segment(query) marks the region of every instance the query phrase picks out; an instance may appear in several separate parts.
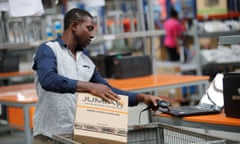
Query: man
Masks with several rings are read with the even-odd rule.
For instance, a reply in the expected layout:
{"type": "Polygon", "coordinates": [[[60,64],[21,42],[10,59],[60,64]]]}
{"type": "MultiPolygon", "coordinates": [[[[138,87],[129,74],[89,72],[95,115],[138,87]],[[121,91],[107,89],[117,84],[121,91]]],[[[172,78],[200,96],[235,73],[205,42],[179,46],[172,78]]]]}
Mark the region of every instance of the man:
{"type": "Polygon", "coordinates": [[[161,98],[155,96],[144,94],[139,94],[120,90],[109,85],[98,73],[94,64],[85,53],[85,48],[91,41],[94,37],[94,26],[93,17],[86,11],[75,8],[69,11],[68,11],[64,18],[64,31],[62,37],[58,37],[57,39],[44,43],[36,50],[33,63],[33,70],[35,70],[35,81],[38,100],[34,117],[34,126],[33,130],[34,140],[34,144],[47,143],[52,143],[51,137],[55,134],[73,133],[73,125],[75,112],[75,108],[78,92],[88,92],[101,98],[108,102],[112,100],[118,101],[120,99],[117,94],[125,95],[129,97],[129,106],[136,106],[139,102],[143,102],[148,105],[152,104],[156,105],[157,100],[161,98]]]}

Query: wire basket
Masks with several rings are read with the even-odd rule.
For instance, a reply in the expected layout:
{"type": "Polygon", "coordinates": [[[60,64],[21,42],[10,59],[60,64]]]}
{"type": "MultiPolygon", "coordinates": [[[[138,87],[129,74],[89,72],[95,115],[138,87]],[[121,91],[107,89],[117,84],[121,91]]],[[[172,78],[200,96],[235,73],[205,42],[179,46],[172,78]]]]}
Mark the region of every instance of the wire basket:
{"type": "MultiPolygon", "coordinates": [[[[128,133],[128,144],[237,144],[237,142],[227,140],[215,137],[202,134],[178,128],[168,125],[157,123],[151,123],[149,124],[133,126],[129,126],[128,133]]],[[[53,138],[54,144],[80,144],[82,143],[73,140],[72,135],[54,135],[53,138]]]]}
{"type": "Polygon", "coordinates": [[[131,129],[129,129],[128,134],[128,144],[207,144],[226,144],[226,140],[215,137],[210,136],[182,129],[163,124],[155,123],[145,125],[135,126],[131,129]]]}

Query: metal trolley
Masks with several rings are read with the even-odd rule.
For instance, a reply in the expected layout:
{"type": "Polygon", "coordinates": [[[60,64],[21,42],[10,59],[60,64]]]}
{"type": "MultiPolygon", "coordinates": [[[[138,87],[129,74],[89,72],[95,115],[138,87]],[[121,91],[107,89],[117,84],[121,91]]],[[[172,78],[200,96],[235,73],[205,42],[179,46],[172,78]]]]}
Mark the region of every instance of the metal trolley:
{"type": "MultiPolygon", "coordinates": [[[[150,123],[150,124],[131,126],[129,126],[128,133],[128,144],[237,144],[237,142],[232,141],[215,137],[202,134],[190,131],[164,124],[156,123],[150,123]]],[[[54,135],[53,138],[54,144],[81,144],[80,142],[74,141],[72,135],[70,134],[66,134],[64,135],[54,135]]]]}

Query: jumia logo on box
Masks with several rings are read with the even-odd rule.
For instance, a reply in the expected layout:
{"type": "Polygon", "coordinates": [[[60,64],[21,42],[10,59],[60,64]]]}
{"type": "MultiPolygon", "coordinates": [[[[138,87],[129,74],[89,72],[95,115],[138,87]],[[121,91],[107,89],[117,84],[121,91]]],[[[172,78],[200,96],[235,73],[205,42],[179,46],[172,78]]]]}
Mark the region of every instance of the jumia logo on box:
{"type": "Polygon", "coordinates": [[[93,103],[107,105],[111,105],[118,109],[122,109],[124,104],[124,102],[120,100],[120,101],[109,100],[112,102],[109,103],[106,101],[100,98],[94,97],[85,96],[83,100],[83,102],[93,103]]]}

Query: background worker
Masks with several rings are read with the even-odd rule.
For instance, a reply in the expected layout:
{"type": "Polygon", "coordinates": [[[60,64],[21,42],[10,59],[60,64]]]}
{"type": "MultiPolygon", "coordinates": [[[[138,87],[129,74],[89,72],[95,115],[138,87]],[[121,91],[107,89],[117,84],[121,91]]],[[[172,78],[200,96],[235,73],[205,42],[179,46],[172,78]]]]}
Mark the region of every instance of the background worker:
{"type": "Polygon", "coordinates": [[[165,34],[164,43],[164,47],[166,48],[168,55],[168,60],[171,61],[179,61],[180,59],[180,54],[179,50],[180,44],[178,42],[182,37],[182,35],[185,30],[185,29],[181,22],[179,21],[178,16],[178,12],[172,7],[171,6],[170,12],[170,16],[164,23],[165,34]]]}
{"type": "Polygon", "coordinates": [[[96,70],[96,66],[95,65],[86,54],[86,48],[94,37],[95,35],[95,25],[92,16],[87,11],[75,8],[67,12],[64,18],[64,29],[62,37],[58,37],[54,40],[46,42],[40,45],[38,49],[36,50],[33,61],[33,69],[35,72],[35,82],[38,99],[34,116],[34,129],[33,127],[34,144],[43,144],[52,143],[52,136],[58,134],[68,134],[73,132],[73,127],[76,103],[78,92],[87,92],[99,97],[108,102],[112,100],[119,100],[118,94],[129,96],[129,106],[135,106],[139,103],[142,102],[148,105],[152,104],[156,105],[157,101],[159,97],[141,93],[135,93],[121,90],[113,87],[104,80],[96,70]]]}

